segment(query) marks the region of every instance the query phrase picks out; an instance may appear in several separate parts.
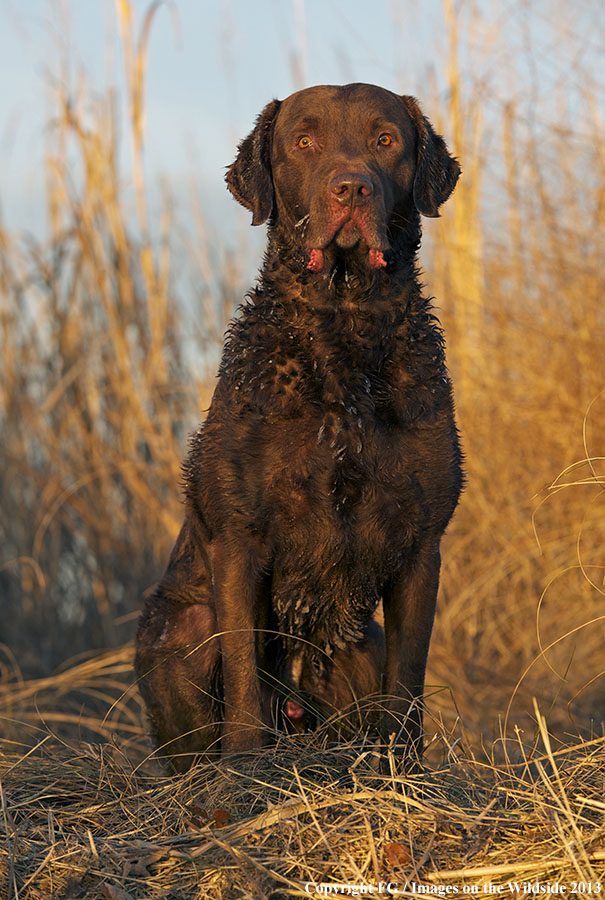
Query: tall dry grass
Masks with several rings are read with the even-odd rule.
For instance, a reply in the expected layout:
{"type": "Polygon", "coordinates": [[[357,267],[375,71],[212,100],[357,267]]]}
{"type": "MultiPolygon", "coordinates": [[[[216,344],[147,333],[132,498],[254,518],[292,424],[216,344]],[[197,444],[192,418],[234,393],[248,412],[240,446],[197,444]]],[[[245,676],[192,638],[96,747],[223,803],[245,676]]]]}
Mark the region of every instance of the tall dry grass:
{"type": "MultiPolygon", "coordinates": [[[[436,297],[446,329],[469,483],[446,540],[442,592],[429,669],[432,714],[451,723],[460,711],[469,735],[496,734],[514,691],[509,720],[531,725],[531,695],[537,696],[558,731],[601,732],[603,713],[603,464],[604,430],[602,277],[599,241],[605,209],[605,156],[589,75],[572,116],[565,110],[558,121],[528,121],[524,106],[494,100],[490,84],[461,75],[462,34],[458,7],[443,3],[450,38],[447,94],[420,98],[463,162],[464,175],[441,220],[426,224],[425,282],[436,297]]],[[[198,296],[184,296],[178,274],[184,262],[168,190],[157,229],[150,228],[143,163],[143,119],[147,40],[153,11],[137,34],[130,2],[117,4],[124,53],[133,179],[120,170],[119,99],[111,89],[99,97],[65,62],[54,96],[55,110],[44,161],[47,177],[48,239],[42,243],[16,235],[6,222],[0,228],[0,493],[0,584],[5,684],[23,673],[44,676],[71,654],[123,644],[131,635],[142,592],[161,571],[180,520],[179,469],[187,431],[196,428],[213,385],[199,361],[214,359],[226,316],[241,297],[236,266],[199,240],[190,264],[197,273],[198,296]]],[[[514,83],[509,96],[523,95],[523,85],[514,83]]],[[[582,83],[582,61],[576,63],[576,83],[582,83]]]]}
{"type": "Polygon", "coordinates": [[[0,591],[3,601],[0,638],[24,672],[45,673],[72,653],[123,642],[133,631],[120,623],[131,621],[143,589],[151,584],[178,529],[180,462],[187,430],[193,428],[208,400],[208,385],[187,357],[189,328],[215,343],[222,332],[232,278],[226,273],[221,292],[207,293],[212,272],[200,273],[195,312],[202,322],[188,322],[183,301],[175,296],[175,231],[171,199],[167,192],[155,234],[150,229],[143,169],[142,102],[151,11],[137,40],[130,3],[117,5],[124,52],[132,156],[131,175],[120,172],[120,98],[111,90],[96,96],[81,73],[70,71],[70,60],[63,60],[53,95],[55,109],[45,150],[48,239],[42,243],[12,233],[5,223],[0,228],[0,316],[1,330],[0,427],[3,434],[0,471],[2,557],[0,561],[0,591]]]}
{"type": "MultiPolygon", "coordinates": [[[[605,221],[605,161],[603,131],[592,72],[571,50],[572,34],[562,32],[555,53],[576,58],[569,80],[583,86],[573,99],[555,109],[500,98],[484,80],[471,85],[460,76],[461,39],[452,2],[443,3],[450,35],[449,102],[442,121],[463,161],[464,177],[432,234],[429,280],[442,308],[468,470],[468,488],[449,533],[444,558],[443,596],[431,658],[431,678],[438,684],[452,685],[469,726],[490,732],[502,714],[531,726],[531,696],[539,698],[558,734],[604,734],[605,684],[602,647],[605,629],[604,576],[605,370],[600,359],[604,336],[602,238],[605,221]]],[[[525,98],[533,86],[509,81],[510,94],[525,98]]]]}

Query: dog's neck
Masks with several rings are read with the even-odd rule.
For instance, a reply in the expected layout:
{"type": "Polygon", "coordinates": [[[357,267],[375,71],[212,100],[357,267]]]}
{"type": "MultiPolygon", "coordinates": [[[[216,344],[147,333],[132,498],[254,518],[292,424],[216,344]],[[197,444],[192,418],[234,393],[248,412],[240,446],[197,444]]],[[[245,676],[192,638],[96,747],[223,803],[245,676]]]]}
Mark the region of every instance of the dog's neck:
{"type": "Polygon", "coordinates": [[[293,230],[288,222],[284,227],[277,222],[270,225],[264,263],[260,273],[260,291],[275,295],[283,291],[285,279],[296,285],[306,301],[314,305],[364,302],[368,295],[397,296],[404,285],[409,289],[410,283],[418,283],[417,257],[421,238],[420,217],[415,209],[405,218],[405,225],[395,224],[401,217],[391,223],[388,230],[390,247],[384,254],[387,266],[378,270],[368,266],[368,251],[365,246],[342,251],[334,244],[322,251],[325,259],[321,272],[309,271],[309,250],[303,243],[292,241],[293,230]]]}

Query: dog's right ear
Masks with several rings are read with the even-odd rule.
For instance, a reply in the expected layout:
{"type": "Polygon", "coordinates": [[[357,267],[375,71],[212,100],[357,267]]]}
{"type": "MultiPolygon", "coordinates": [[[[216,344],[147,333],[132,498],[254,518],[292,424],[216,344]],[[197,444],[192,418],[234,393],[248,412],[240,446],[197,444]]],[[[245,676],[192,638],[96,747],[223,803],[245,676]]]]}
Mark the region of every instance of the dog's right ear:
{"type": "Polygon", "coordinates": [[[273,100],[264,109],[258,118],[254,129],[239,145],[237,157],[228,170],[225,177],[229,189],[236,200],[253,213],[252,225],[260,225],[267,221],[272,214],[275,200],[271,169],[270,148],[274,122],[281,104],[280,100],[273,100]]]}

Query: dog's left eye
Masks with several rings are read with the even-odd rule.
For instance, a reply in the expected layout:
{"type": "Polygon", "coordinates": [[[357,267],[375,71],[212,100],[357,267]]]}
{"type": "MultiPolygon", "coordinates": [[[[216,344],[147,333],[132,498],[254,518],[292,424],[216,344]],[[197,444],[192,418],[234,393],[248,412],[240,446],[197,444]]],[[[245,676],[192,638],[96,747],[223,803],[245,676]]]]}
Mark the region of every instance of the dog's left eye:
{"type": "Polygon", "coordinates": [[[390,146],[393,142],[391,135],[387,133],[384,133],[379,136],[378,140],[378,144],[384,146],[390,146]]]}

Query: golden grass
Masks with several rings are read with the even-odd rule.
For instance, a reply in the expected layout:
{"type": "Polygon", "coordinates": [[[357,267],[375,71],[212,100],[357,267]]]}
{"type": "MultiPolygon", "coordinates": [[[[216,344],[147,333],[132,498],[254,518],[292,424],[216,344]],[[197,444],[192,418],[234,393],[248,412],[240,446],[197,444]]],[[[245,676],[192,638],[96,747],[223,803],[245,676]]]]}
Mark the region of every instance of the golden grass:
{"type": "Polygon", "coordinates": [[[120,170],[117,97],[94,95],[81,75],[73,80],[65,63],[46,151],[49,240],[38,244],[0,224],[0,538],[1,649],[0,669],[0,894],[13,900],[59,898],[217,898],[305,896],[305,881],[442,885],[487,884],[520,881],[604,882],[603,721],[605,398],[602,359],[604,289],[599,239],[605,224],[605,155],[590,73],[575,62],[575,83],[586,85],[571,118],[530,124],[513,100],[489,115],[490,145],[483,104],[489,85],[465,83],[460,73],[461,26],[453,3],[443,3],[450,40],[448,102],[422,100],[463,162],[464,176],[442,217],[426,225],[425,278],[445,326],[469,482],[445,541],[442,590],[429,662],[426,772],[419,778],[377,775],[374,744],[365,736],[332,748],[325,734],[281,739],[276,748],[172,780],[161,775],[148,751],[141,701],[133,685],[131,637],[141,594],[161,572],[181,517],[178,483],[186,432],[195,428],[210,399],[217,349],[226,319],[243,295],[236,253],[222,257],[206,242],[203,215],[194,209],[200,237],[188,262],[198,275],[195,311],[176,274],[185,257],[168,192],[157,226],[150,225],[143,165],[146,46],[156,4],[152,5],[137,39],[131,2],[117,4],[124,50],[133,173],[132,192],[120,170]]]}
{"type": "MultiPolygon", "coordinates": [[[[362,897],[374,896],[381,882],[396,885],[400,896],[414,896],[422,885],[434,895],[450,885],[462,893],[464,886],[502,885],[505,896],[521,896],[508,883],[593,884],[583,892],[590,896],[605,879],[604,811],[605,739],[553,751],[544,718],[535,709],[540,741],[534,748],[512,741],[508,754],[516,762],[495,763],[487,753],[474,754],[444,731],[432,741],[422,775],[403,776],[393,759],[391,776],[376,774],[377,748],[366,738],[331,748],[322,734],[282,738],[274,749],[232,757],[216,767],[199,765],[186,776],[171,779],[154,772],[116,738],[106,743],[59,743],[47,734],[29,754],[7,747],[0,755],[0,797],[2,805],[0,884],[3,896],[36,898],[75,897],[100,898],[215,898],[308,896],[310,885],[353,885],[362,897]]],[[[99,682],[106,677],[99,665],[99,682]]]]}

